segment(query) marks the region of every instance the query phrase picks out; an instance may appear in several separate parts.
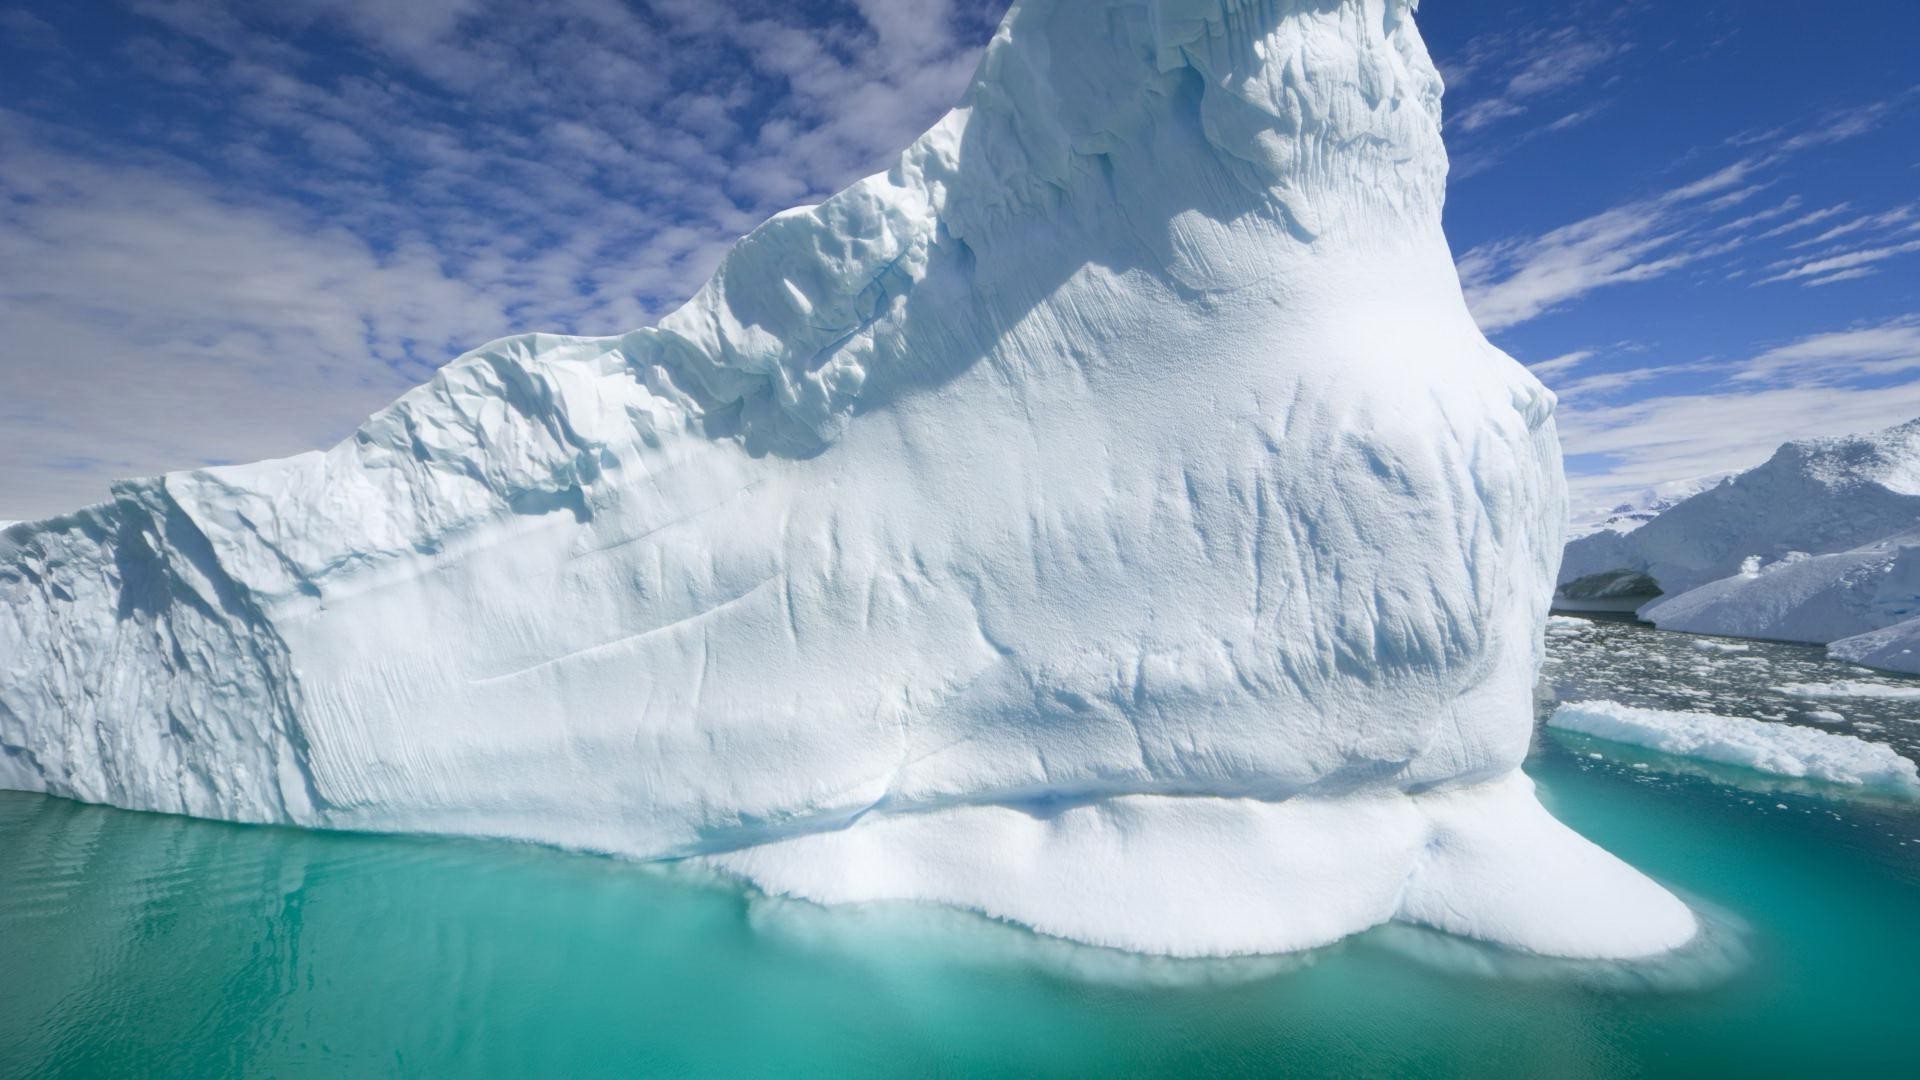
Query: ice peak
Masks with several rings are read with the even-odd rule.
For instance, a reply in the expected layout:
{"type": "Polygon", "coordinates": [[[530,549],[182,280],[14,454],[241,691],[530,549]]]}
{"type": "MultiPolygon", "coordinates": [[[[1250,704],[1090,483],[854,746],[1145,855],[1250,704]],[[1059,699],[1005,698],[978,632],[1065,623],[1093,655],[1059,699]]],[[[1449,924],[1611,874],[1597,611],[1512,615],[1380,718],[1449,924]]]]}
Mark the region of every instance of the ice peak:
{"type": "Polygon", "coordinates": [[[1075,171],[1099,172],[1119,184],[1140,180],[1122,171],[1127,165],[1214,185],[1226,178],[1280,211],[1303,240],[1340,227],[1350,207],[1438,216],[1446,163],[1439,138],[1441,82],[1409,17],[1413,5],[1402,0],[1340,0],[1336,2],[1208,0],[1026,0],[1008,13],[962,106],[977,147],[1006,175],[1021,174],[1032,184],[1071,188],[1075,171]],[[1148,145],[1164,152],[1144,158],[1123,150],[1148,145]]]}

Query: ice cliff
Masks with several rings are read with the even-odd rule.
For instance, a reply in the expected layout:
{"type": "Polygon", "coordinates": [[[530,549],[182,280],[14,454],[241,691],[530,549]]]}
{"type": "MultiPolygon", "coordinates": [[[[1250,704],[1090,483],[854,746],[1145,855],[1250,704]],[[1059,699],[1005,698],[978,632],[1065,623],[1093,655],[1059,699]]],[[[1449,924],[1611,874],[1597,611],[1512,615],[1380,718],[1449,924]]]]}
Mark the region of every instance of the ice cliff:
{"type": "Polygon", "coordinates": [[[1920,673],[1920,419],[1874,433],[1785,443],[1767,462],[1673,506],[1630,533],[1602,531],[1569,543],[1560,573],[1561,593],[1575,601],[1630,594],[1621,583],[1636,584],[1639,613],[1663,629],[1825,644],[1838,658],[1892,670],[1920,673]]]}
{"type": "Polygon", "coordinates": [[[1683,944],[1696,926],[1684,904],[1546,815],[1520,771],[1565,508],[1550,393],[1481,337],[1467,313],[1442,231],[1441,85],[1403,0],[1027,0],[1006,15],[964,100],[889,167],[817,206],[779,214],[737,244],[707,286],[657,325],[608,339],[516,336],[461,357],[327,452],[122,483],[109,503],[10,531],[0,543],[0,783],[118,805],[259,822],[507,836],[651,859],[695,857],[779,891],[823,901],[924,900],[955,904],[1078,940],[1181,955],[1306,948],[1396,918],[1557,955],[1635,957],[1683,944]]]}

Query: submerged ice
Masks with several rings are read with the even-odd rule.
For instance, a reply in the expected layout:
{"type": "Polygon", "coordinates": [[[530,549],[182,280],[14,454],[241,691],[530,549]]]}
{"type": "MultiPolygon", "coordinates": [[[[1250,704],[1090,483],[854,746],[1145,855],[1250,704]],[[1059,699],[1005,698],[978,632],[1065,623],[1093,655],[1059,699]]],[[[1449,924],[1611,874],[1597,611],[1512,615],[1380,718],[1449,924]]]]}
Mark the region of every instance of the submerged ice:
{"type": "Polygon", "coordinates": [[[740,242],[697,296],[655,326],[607,339],[517,336],[464,355],[327,452],[121,483],[110,502],[0,538],[0,784],[135,807],[247,821],[510,836],[649,859],[698,857],[777,891],[824,901],[927,900],[967,907],[1066,937],[1176,955],[1307,948],[1396,917],[1544,953],[1612,957],[1659,953],[1695,933],[1684,904],[1546,815],[1520,772],[1565,510],[1551,395],[1473,326],[1441,231],[1440,83],[1403,1],[1029,0],[1007,14],[964,101],[882,172],[816,206],[779,214],[740,242]]]}

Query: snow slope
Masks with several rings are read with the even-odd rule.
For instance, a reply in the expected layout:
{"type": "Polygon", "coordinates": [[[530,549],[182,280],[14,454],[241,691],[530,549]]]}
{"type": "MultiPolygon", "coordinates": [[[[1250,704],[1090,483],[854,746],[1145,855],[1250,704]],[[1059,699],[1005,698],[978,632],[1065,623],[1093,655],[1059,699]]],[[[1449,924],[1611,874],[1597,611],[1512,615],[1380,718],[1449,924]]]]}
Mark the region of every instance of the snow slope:
{"type": "Polygon", "coordinates": [[[1887,746],[1848,735],[1782,723],[1773,723],[1747,718],[1631,707],[1608,700],[1559,704],[1549,722],[1549,726],[1679,756],[1740,767],[1775,776],[1812,780],[1903,795],[1920,795],[1920,772],[1914,763],[1887,746]]]}
{"type": "Polygon", "coordinates": [[[112,501],[0,538],[0,783],[126,806],[252,821],[513,837],[647,858],[701,857],[777,891],[834,901],[901,899],[954,903],[1069,937],[1179,955],[1299,949],[1397,917],[1544,952],[1585,956],[1652,955],[1691,938],[1693,915],[1671,895],[1545,815],[1519,772],[1565,507],[1550,393],[1481,337],[1465,307],[1441,228],[1440,85],[1403,0],[1028,0],[1008,12],[963,103],[881,172],[816,206],[779,214],[739,243],[702,291],[656,326],[605,339],[517,336],[464,355],[327,452],[119,484],[112,501]]]}
{"type": "Polygon", "coordinates": [[[1878,433],[1785,443],[1767,463],[1680,503],[1630,533],[1602,532],[1569,543],[1559,577],[1561,594],[1576,602],[1603,585],[1637,574],[1651,578],[1664,594],[1639,607],[1639,614],[1662,628],[1701,633],[1823,643],[1839,658],[1920,674],[1920,554],[1920,419],[1878,433]]]}
{"type": "Polygon", "coordinates": [[[1733,575],[1653,603],[1645,609],[1647,617],[1664,626],[1696,632],[1823,643],[1886,626],[1920,610],[1920,590],[1915,589],[1913,565],[1920,560],[1920,528],[1852,549],[1821,555],[1793,552],[1776,563],[1750,566],[1733,575]]]}

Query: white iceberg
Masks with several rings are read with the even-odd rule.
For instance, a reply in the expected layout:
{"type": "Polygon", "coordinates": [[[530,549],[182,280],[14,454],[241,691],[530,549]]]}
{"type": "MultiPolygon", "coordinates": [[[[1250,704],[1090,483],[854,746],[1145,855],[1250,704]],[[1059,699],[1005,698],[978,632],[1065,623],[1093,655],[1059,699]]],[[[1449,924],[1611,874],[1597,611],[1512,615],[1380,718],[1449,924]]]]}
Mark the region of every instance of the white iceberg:
{"type": "Polygon", "coordinates": [[[1686,758],[1741,767],[1773,776],[1802,779],[1908,795],[1920,794],[1920,772],[1914,763],[1889,747],[1843,734],[1743,717],[1637,708],[1610,701],[1561,703],[1548,721],[1549,726],[1686,758]]]}
{"type": "Polygon", "coordinates": [[[0,538],[0,784],[127,806],[249,821],[511,837],[651,859],[701,857],[777,891],[831,901],[919,899],[965,906],[1067,937],[1177,955],[1301,949],[1396,918],[1557,955],[1627,957],[1670,950],[1696,931],[1685,904],[1546,815],[1520,772],[1565,506],[1550,392],[1484,340],[1467,312],[1442,232],[1441,85],[1402,0],[1246,5],[1218,0],[1031,0],[1008,12],[964,101],[882,172],[813,207],[778,215],[737,244],[708,285],[658,325],[606,340],[517,336],[464,355],[327,452],[119,484],[110,502],[0,538]]]}
{"type": "Polygon", "coordinates": [[[1767,462],[1675,505],[1630,532],[1602,531],[1569,543],[1560,572],[1558,602],[1574,608],[1621,599],[1663,630],[1826,644],[1833,656],[1872,666],[1920,674],[1920,419],[1876,433],[1787,443],[1767,462]]]}

